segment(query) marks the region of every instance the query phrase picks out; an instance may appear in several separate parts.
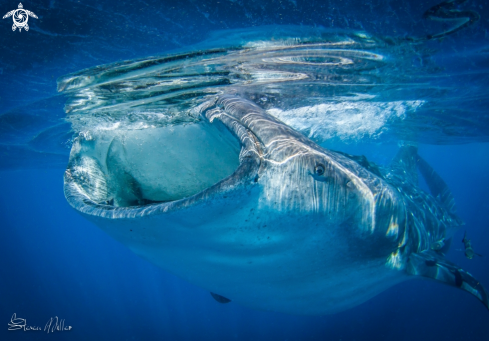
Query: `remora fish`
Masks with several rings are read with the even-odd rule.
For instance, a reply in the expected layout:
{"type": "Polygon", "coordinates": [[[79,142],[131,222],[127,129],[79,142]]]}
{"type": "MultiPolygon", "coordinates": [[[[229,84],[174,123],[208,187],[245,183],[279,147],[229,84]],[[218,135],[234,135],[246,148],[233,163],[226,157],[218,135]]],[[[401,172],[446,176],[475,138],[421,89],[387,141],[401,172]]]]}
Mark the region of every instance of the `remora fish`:
{"type": "Polygon", "coordinates": [[[324,149],[267,113],[255,104],[239,97],[224,95],[203,107],[203,120],[198,124],[182,126],[170,136],[182,136],[181,142],[201,135],[208,145],[217,147],[222,156],[209,149],[196,153],[188,149],[191,144],[173,144],[171,139],[145,143],[146,131],[137,131],[131,136],[115,136],[99,139],[81,134],[74,143],[65,177],[65,194],[69,203],[86,217],[138,255],[179,276],[212,292],[222,302],[230,300],[257,309],[309,315],[332,313],[356,306],[395,284],[416,276],[422,276],[468,291],[489,307],[487,291],[470,274],[446,260],[443,256],[454,230],[461,222],[454,213],[453,199],[444,182],[418,154],[415,147],[403,147],[390,167],[378,168],[364,158],[324,149]],[[240,143],[239,164],[232,174],[212,185],[214,179],[222,178],[232,166],[233,145],[228,132],[240,143]],[[432,196],[417,187],[417,166],[430,186],[432,196]],[[191,179],[200,177],[209,178],[207,189],[191,179]],[[150,160],[162,158],[163,168],[157,169],[150,160]],[[186,177],[182,182],[179,173],[195,175],[186,177]],[[222,158],[227,162],[213,165],[222,158]]]}
{"type": "Polygon", "coordinates": [[[474,251],[471,244],[471,240],[467,238],[466,233],[465,231],[464,237],[462,241],[462,243],[464,243],[465,250],[465,254],[466,258],[471,259],[473,259],[475,255],[481,257],[483,256],[479,254],[474,251]]]}

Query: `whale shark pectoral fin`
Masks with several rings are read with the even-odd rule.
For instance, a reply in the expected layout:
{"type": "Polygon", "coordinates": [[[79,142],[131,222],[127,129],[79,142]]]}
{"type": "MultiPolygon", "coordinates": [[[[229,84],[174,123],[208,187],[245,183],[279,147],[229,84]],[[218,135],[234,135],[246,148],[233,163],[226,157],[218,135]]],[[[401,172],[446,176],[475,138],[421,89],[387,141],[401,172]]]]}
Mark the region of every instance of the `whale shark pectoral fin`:
{"type": "Polygon", "coordinates": [[[468,292],[477,297],[484,305],[489,310],[489,296],[483,285],[469,273],[448,261],[434,251],[426,251],[421,253],[412,253],[409,257],[406,268],[406,270],[409,274],[419,276],[430,278],[449,285],[459,288],[468,292]]]}
{"type": "Polygon", "coordinates": [[[212,292],[210,292],[211,296],[218,302],[224,304],[231,302],[231,300],[227,298],[220,295],[216,294],[212,292]]]}

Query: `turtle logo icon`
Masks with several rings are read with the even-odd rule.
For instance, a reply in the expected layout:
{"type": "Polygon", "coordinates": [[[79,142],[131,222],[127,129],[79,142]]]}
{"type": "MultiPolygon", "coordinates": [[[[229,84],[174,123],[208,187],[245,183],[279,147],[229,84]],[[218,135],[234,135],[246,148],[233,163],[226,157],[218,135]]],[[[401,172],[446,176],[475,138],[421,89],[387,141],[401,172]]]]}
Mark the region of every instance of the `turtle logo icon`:
{"type": "Polygon", "coordinates": [[[3,19],[7,18],[11,16],[13,17],[13,23],[12,30],[14,31],[18,28],[19,28],[19,32],[24,28],[26,32],[30,29],[27,23],[28,21],[28,17],[30,16],[37,19],[38,18],[33,12],[23,9],[23,7],[22,3],[19,3],[18,8],[9,12],[3,16],[3,19]]]}

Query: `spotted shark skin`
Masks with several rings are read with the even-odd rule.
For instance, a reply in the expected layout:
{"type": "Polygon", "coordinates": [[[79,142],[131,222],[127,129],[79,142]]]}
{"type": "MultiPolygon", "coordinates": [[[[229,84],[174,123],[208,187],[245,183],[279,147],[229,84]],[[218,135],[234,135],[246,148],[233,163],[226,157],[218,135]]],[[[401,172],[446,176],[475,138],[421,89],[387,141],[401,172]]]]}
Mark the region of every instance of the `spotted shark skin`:
{"type": "MultiPolygon", "coordinates": [[[[468,291],[488,307],[487,292],[470,274],[444,259],[443,246],[462,223],[442,201],[418,188],[415,170],[420,160],[414,147],[402,148],[390,167],[376,167],[364,159],[325,149],[268,114],[255,104],[237,96],[223,95],[203,106],[202,118],[214,124],[224,125],[241,142],[240,165],[232,175],[195,195],[175,201],[128,207],[117,207],[95,201],[81,190],[69,165],[65,175],[65,195],[70,205],[111,236],[145,259],[176,275],[221,297],[252,308],[293,314],[318,315],[338,312],[358,305],[396,284],[417,276],[427,277],[468,291]]],[[[71,159],[78,153],[74,149],[71,159]]]]}

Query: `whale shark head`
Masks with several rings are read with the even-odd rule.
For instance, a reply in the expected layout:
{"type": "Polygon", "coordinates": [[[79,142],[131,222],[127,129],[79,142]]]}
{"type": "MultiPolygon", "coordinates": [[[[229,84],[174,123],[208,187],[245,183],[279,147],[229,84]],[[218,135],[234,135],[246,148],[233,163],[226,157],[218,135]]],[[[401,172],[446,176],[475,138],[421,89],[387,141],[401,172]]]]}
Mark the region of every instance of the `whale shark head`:
{"type": "Polygon", "coordinates": [[[406,217],[402,199],[394,188],[347,156],[322,148],[273,117],[253,103],[236,96],[225,95],[208,102],[198,123],[158,129],[152,132],[99,132],[98,136],[80,135],[74,144],[65,176],[65,194],[70,204],[138,254],[172,272],[208,289],[257,308],[309,314],[329,312],[355,305],[403,278],[386,266],[389,255],[396,251],[404,234],[406,217]],[[288,289],[286,279],[297,282],[294,269],[310,278],[313,295],[288,289]],[[356,277],[361,278],[362,287],[367,283],[376,284],[355,294],[356,277]],[[320,295],[328,297],[329,305],[313,303],[320,295]],[[329,288],[338,286],[340,281],[345,281],[342,290],[336,289],[332,299],[329,288]],[[265,282],[260,279],[265,272],[271,277],[265,282]],[[282,289],[277,291],[275,285],[280,283],[282,289]],[[243,273],[246,284],[243,288],[243,273]]]}

